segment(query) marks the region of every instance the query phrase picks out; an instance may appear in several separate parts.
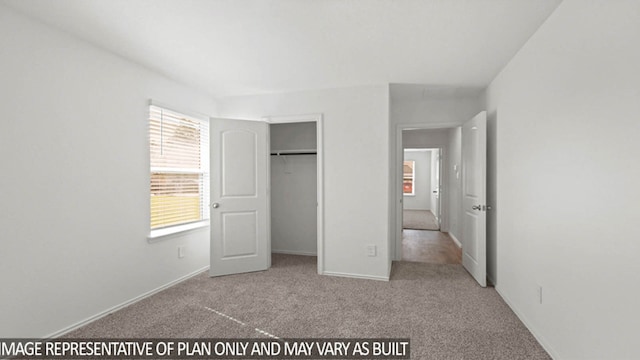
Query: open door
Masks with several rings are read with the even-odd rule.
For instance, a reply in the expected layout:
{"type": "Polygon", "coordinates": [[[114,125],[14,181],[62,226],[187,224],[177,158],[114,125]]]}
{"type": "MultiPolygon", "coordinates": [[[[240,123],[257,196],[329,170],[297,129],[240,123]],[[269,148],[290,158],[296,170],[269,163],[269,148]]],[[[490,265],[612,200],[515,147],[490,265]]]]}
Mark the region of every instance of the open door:
{"type": "Polygon", "coordinates": [[[215,276],[265,270],[271,265],[268,213],[268,141],[268,125],[263,122],[225,119],[211,119],[210,134],[210,146],[211,176],[210,180],[211,198],[211,217],[210,276],[215,276]]]}
{"type": "Polygon", "coordinates": [[[471,274],[482,287],[486,287],[486,155],[486,111],[483,111],[462,126],[462,160],[463,222],[463,249],[462,260],[464,268],[471,274]]]}

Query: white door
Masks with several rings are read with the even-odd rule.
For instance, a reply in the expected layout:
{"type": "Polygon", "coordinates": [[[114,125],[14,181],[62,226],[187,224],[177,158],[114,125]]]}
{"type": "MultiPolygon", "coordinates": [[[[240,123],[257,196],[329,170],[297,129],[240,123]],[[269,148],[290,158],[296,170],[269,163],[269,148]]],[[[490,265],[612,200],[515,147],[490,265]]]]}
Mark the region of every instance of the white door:
{"type": "Polygon", "coordinates": [[[223,119],[211,119],[210,134],[211,187],[211,217],[210,276],[215,276],[265,270],[271,265],[268,213],[268,172],[267,168],[269,152],[267,139],[269,126],[264,122],[223,119]]]}
{"type": "Polygon", "coordinates": [[[462,187],[463,195],[463,251],[462,258],[463,265],[482,287],[486,287],[486,111],[483,111],[462,126],[462,177],[463,183],[462,187]]]}

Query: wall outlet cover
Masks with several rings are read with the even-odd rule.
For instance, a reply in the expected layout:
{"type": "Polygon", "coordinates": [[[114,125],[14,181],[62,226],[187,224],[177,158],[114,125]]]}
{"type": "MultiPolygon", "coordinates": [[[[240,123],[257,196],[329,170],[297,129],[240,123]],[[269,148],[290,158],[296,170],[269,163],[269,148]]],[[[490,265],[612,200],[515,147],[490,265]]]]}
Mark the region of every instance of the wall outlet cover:
{"type": "Polygon", "coordinates": [[[376,246],[374,245],[368,245],[367,248],[367,255],[371,257],[375,257],[376,255],[376,246]]]}

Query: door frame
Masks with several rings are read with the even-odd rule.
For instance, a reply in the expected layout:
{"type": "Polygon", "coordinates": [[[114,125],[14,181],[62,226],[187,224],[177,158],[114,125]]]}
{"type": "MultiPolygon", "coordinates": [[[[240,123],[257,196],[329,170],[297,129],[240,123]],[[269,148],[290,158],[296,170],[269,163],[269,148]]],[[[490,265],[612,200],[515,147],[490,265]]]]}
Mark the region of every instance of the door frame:
{"type": "MultiPolygon", "coordinates": [[[[390,254],[392,260],[400,261],[402,256],[403,207],[402,178],[402,169],[404,153],[402,135],[403,130],[428,130],[449,129],[461,126],[461,124],[443,123],[400,123],[395,125],[395,153],[393,159],[392,169],[394,170],[393,183],[393,191],[392,197],[395,213],[393,216],[394,229],[390,254]]],[[[442,145],[438,145],[431,148],[440,148],[442,157],[440,166],[441,166],[440,178],[441,184],[448,184],[449,171],[443,167],[444,159],[448,159],[449,153],[448,146],[442,145]]],[[[448,199],[449,193],[449,189],[445,186],[445,190],[440,192],[440,201],[442,218],[440,222],[441,232],[444,224],[449,225],[448,206],[442,207],[447,202],[441,201],[445,192],[448,199]]]]}
{"type": "MultiPolygon", "coordinates": [[[[323,114],[318,113],[316,114],[290,115],[278,116],[266,116],[261,119],[268,124],[301,123],[302,122],[316,122],[316,143],[317,187],[317,265],[317,271],[320,275],[324,274],[324,154],[323,131],[323,114]]],[[[271,217],[270,211],[271,197],[271,187],[269,183],[268,190],[268,216],[271,217]]],[[[270,221],[269,224],[269,249],[271,244],[270,229],[270,221]]],[[[269,173],[267,178],[270,178],[270,166],[267,167],[269,173]]]]}
{"type": "MultiPolygon", "coordinates": [[[[438,224],[440,231],[442,231],[445,216],[443,205],[443,193],[450,189],[443,190],[446,186],[444,182],[445,175],[444,174],[445,169],[444,166],[444,158],[445,154],[449,155],[445,149],[449,149],[448,144],[447,145],[443,145],[438,148],[438,187],[438,214],[435,215],[438,217],[438,224]]],[[[447,220],[447,230],[449,230],[449,224],[447,220]]],[[[446,219],[449,220],[449,218],[446,219]]]]}

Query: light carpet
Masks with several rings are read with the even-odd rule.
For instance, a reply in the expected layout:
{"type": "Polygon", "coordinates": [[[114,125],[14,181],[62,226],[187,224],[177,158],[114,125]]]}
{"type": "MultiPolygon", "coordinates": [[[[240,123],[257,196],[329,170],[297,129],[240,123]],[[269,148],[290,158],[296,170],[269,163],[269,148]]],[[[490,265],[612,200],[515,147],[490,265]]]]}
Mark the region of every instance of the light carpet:
{"type": "Polygon", "coordinates": [[[316,257],[273,254],[273,267],[267,271],[212,278],[203,273],[67,334],[68,338],[264,338],[269,334],[282,338],[411,338],[411,359],[549,359],[548,355],[500,297],[493,288],[480,288],[460,265],[441,265],[407,262],[394,262],[390,282],[316,275],[316,257]]]}

